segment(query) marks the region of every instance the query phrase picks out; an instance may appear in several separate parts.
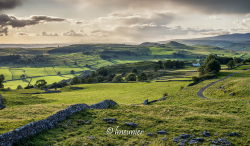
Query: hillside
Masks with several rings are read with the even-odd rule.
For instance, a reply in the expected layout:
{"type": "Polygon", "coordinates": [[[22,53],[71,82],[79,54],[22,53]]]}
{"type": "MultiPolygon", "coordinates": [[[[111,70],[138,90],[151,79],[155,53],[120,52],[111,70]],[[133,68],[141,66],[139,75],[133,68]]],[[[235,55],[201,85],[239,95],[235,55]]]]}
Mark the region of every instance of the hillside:
{"type": "Polygon", "coordinates": [[[49,95],[37,95],[30,98],[26,95],[20,95],[25,91],[13,92],[8,92],[2,95],[9,97],[7,105],[12,108],[7,108],[1,112],[1,132],[7,131],[20,125],[36,120],[41,119],[65,107],[70,104],[79,103],[86,103],[90,104],[98,102],[104,99],[112,99],[118,102],[119,106],[115,108],[107,110],[90,110],[76,114],[60,124],[57,128],[46,131],[32,138],[24,140],[17,145],[98,145],[102,144],[109,145],[127,145],[131,144],[136,145],[142,144],[157,145],[175,145],[185,140],[176,138],[182,134],[191,135],[197,138],[203,138],[202,145],[208,145],[214,143],[220,138],[235,145],[247,145],[250,143],[249,138],[249,105],[249,88],[240,89],[239,87],[248,86],[249,74],[249,70],[241,70],[250,66],[247,66],[243,66],[235,70],[223,70],[219,78],[221,78],[233,72],[239,72],[235,76],[213,86],[206,91],[206,95],[209,100],[199,98],[197,95],[198,90],[208,84],[218,79],[208,80],[192,87],[186,87],[188,82],[177,81],[171,82],[133,83],[93,84],[77,85],[74,87],[83,87],[83,89],[78,91],[73,91],[68,88],[62,89],[63,92],[53,96],[49,95]],[[120,129],[134,129],[123,125],[126,122],[133,122],[139,125],[136,129],[145,131],[142,135],[135,136],[133,135],[120,135],[111,134],[107,136],[107,129],[111,127],[115,129],[118,125],[120,129]],[[147,105],[140,104],[146,99],[153,100],[161,98],[164,93],[169,93],[166,100],[147,105]],[[103,119],[105,118],[116,118],[117,122],[113,124],[107,124],[103,119]],[[168,132],[165,134],[157,134],[157,131],[164,131],[168,132]],[[208,131],[211,136],[204,136],[204,131],[208,131]],[[232,136],[227,136],[234,132],[240,135],[232,136]],[[234,96],[228,95],[232,92],[236,92],[234,96]],[[11,121],[6,124],[6,120],[11,121]],[[218,87],[223,86],[223,89],[218,87]]]}
{"type": "Polygon", "coordinates": [[[219,47],[226,49],[239,50],[245,50],[249,51],[250,49],[250,34],[248,33],[244,34],[230,34],[218,36],[212,37],[208,37],[195,39],[191,39],[177,40],[178,41],[186,44],[193,45],[211,45],[219,47]]]}

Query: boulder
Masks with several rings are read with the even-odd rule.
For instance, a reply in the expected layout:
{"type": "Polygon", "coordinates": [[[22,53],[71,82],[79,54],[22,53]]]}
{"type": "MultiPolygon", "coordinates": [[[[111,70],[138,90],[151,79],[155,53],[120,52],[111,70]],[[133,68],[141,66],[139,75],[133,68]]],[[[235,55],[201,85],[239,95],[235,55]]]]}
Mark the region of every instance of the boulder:
{"type": "Polygon", "coordinates": [[[149,103],[148,99],[143,102],[144,105],[148,105],[149,103]]]}
{"type": "Polygon", "coordinates": [[[167,141],[169,139],[167,137],[163,137],[162,139],[163,141],[167,141]]]}
{"type": "Polygon", "coordinates": [[[209,131],[205,131],[201,134],[205,137],[210,137],[211,135],[209,131]]]}
{"type": "Polygon", "coordinates": [[[191,139],[189,142],[190,145],[204,142],[206,140],[203,138],[193,138],[195,139],[191,139]]]}
{"type": "Polygon", "coordinates": [[[162,101],[167,99],[167,97],[165,96],[161,98],[160,97],[159,101],[162,101]]]}
{"type": "Polygon", "coordinates": [[[231,96],[235,96],[237,94],[233,92],[229,94],[231,96]]]}
{"type": "Polygon", "coordinates": [[[102,120],[109,124],[113,124],[116,123],[117,119],[115,118],[105,118],[102,120]]]}
{"type": "Polygon", "coordinates": [[[191,135],[189,134],[181,134],[179,137],[182,139],[187,139],[191,137],[191,135]]]}
{"type": "Polygon", "coordinates": [[[157,134],[162,135],[166,135],[167,133],[167,131],[163,130],[159,131],[157,131],[157,134]]]}
{"type": "Polygon", "coordinates": [[[152,133],[146,133],[148,134],[146,135],[151,137],[155,135],[152,133]]]}
{"type": "Polygon", "coordinates": [[[240,136],[240,134],[236,132],[231,132],[233,133],[229,133],[228,136],[234,137],[235,136],[240,136]]]}
{"type": "Polygon", "coordinates": [[[227,139],[223,138],[219,138],[216,140],[211,141],[212,144],[217,145],[229,146],[232,145],[231,142],[230,143],[227,139]]]}
{"type": "Polygon", "coordinates": [[[178,143],[179,143],[180,139],[179,137],[175,137],[174,139],[173,137],[173,142],[178,143]]]}
{"type": "Polygon", "coordinates": [[[187,139],[183,139],[183,141],[182,139],[178,146],[186,146],[186,143],[189,141],[187,139]]]}
{"type": "Polygon", "coordinates": [[[126,122],[125,125],[129,127],[135,128],[139,125],[138,124],[131,122],[126,122]]]}

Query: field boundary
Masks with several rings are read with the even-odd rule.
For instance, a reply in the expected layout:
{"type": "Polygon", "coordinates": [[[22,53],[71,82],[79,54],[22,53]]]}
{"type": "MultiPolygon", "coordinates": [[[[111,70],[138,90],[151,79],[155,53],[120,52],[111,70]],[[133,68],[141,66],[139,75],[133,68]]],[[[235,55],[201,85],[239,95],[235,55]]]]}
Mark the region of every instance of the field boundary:
{"type": "Polygon", "coordinates": [[[30,123],[26,125],[4,134],[0,135],[0,146],[13,145],[21,140],[38,134],[45,130],[51,129],[53,128],[61,122],[65,120],[76,113],[90,109],[107,109],[113,107],[117,105],[117,103],[111,100],[105,100],[101,102],[90,106],[89,106],[86,104],[78,104],[72,105],[67,108],[56,113],[43,120],[38,121],[30,123]]]}

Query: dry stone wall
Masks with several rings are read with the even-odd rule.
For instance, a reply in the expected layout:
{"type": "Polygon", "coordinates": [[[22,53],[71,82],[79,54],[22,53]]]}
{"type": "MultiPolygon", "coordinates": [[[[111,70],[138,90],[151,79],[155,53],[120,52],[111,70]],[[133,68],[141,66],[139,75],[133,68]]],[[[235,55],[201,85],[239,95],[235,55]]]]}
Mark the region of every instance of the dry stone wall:
{"type": "Polygon", "coordinates": [[[46,119],[30,123],[26,125],[16,129],[10,132],[0,135],[0,146],[11,146],[16,142],[17,142],[22,139],[32,136],[33,136],[45,130],[47,130],[55,127],[58,123],[63,121],[67,119],[70,116],[78,112],[86,110],[91,108],[92,109],[106,109],[111,107],[117,105],[117,103],[111,100],[105,100],[105,101],[89,106],[85,104],[79,104],[73,105],[63,110],[58,112],[55,114],[51,116],[46,119]]]}

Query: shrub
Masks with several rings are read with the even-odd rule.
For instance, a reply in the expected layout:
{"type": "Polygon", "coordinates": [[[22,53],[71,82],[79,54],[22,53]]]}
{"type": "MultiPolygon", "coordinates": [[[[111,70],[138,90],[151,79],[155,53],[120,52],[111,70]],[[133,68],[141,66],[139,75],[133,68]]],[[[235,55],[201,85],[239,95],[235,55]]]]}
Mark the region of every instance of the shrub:
{"type": "Polygon", "coordinates": [[[97,70],[97,74],[102,76],[106,76],[110,73],[109,72],[108,70],[104,68],[101,68],[97,70]]]}
{"type": "Polygon", "coordinates": [[[17,88],[17,90],[23,89],[24,88],[20,85],[18,85],[17,88]]]}
{"type": "Polygon", "coordinates": [[[125,78],[126,80],[127,81],[136,81],[137,78],[135,74],[133,73],[128,74],[125,78]]]}
{"type": "Polygon", "coordinates": [[[235,61],[234,60],[230,60],[227,64],[227,66],[230,70],[231,69],[235,67],[235,61]]]}
{"type": "Polygon", "coordinates": [[[137,69],[133,69],[132,72],[132,73],[137,74],[138,74],[138,70],[137,69]]]}
{"type": "Polygon", "coordinates": [[[197,77],[195,76],[193,77],[192,78],[193,82],[196,83],[200,81],[201,80],[197,77]]]}
{"type": "Polygon", "coordinates": [[[113,78],[112,82],[117,83],[124,82],[122,75],[117,75],[113,78]]]}
{"type": "Polygon", "coordinates": [[[80,84],[81,83],[81,79],[78,77],[74,77],[70,82],[71,85],[80,84]]]}
{"type": "Polygon", "coordinates": [[[144,81],[148,80],[147,75],[145,73],[141,73],[138,77],[139,82],[140,81],[144,81]]]}
{"type": "Polygon", "coordinates": [[[70,71],[71,74],[75,74],[75,71],[73,70],[70,71]]]}
{"type": "Polygon", "coordinates": [[[42,89],[46,87],[47,83],[46,81],[42,79],[43,80],[40,80],[36,81],[35,87],[38,88],[42,89]]]}

